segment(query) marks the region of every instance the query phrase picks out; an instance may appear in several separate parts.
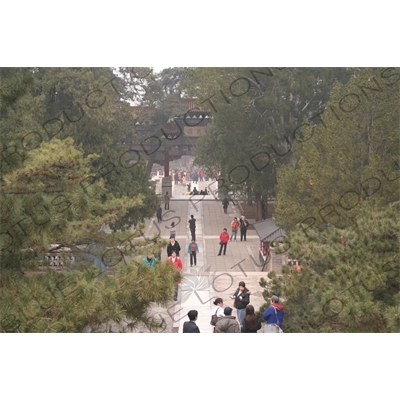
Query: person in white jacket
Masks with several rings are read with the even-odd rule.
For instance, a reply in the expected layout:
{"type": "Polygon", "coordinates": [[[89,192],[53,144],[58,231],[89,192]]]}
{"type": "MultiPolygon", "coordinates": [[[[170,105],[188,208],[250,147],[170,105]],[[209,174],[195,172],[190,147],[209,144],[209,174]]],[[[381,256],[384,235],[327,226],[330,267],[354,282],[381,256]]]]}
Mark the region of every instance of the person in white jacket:
{"type": "Polygon", "coordinates": [[[211,325],[214,325],[214,334],[215,332],[215,328],[216,324],[221,318],[225,317],[223,305],[223,299],[221,298],[216,298],[214,302],[214,305],[212,309],[211,318],[211,325]],[[215,320],[215,316],[217,317],[215,320]]]}
{"type": "Polygon", "coordinates": [[[216,314],[218,318],[224,317],[226,315],[224,314],[223,299],[221,298],[217,298],[214,302],[214,306],[213,306],[211,315],[212,315],[216,314]]]}

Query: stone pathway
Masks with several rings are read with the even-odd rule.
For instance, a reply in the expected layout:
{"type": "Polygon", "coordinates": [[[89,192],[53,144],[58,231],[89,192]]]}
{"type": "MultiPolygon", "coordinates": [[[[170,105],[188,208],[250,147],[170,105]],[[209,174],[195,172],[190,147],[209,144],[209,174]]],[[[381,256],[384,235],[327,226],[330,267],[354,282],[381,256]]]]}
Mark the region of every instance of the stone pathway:
{"type": "MultiPolygon", "coordinates": [[[[247,241],[240,242],[240,232],[236,241],[228,242],[226,256],[217,256],[219,249],[219,235],[225,226],[231,234],[230,223],[234,216],[240,217],[241,213],[237,206],[229,205],[228,214],[224,214],[221,201],[216,201],[213,196],[201,196],[197,199],[186,195],[186,187],[173,185],[172,196],[169,212],[163,210],[164,215],[163,222],[158,225],[162,235],[165,239],[169,239],[169,231],[166,227],[174,220],[177,225],[176,239],[182,248],[180,255],[184,266],[182,282],[179,289],[178,301],[170,304],[168,309],[156,307],[151,311],[166,321],[166,332],[182,332],[183,323],[188,320],[187,313],[194,308],[199,314],[197,323],[202,333],[213,333],[213,328],[210,324],[212,306],[215,298],[220,297],[224,300],[224,305],[232,307],[233,303],[229,296],[233,294],[237,287],[239,282],[243,280],[251,293],[250,300],[256,311],[265,303],[259,281],[261,277],[267,279],[267,272],[261,272],[262,266],[258,260],[258,250],[259,240],[254,230],[248,230],[247,241]],[[191,238],[188,221],[193,214],[196,219],[196,241],[199,247],[199,253],[197,257],[197,267],[190,267],[189,255],[187,251],[191,238]]],[[[146,237],[157,233],[154,218],[148,226],[146,237]]],[[[200,182],[196,185],[199,190],[203,189],[213,182],[200,182]]],[[[162,250],[162,260],[166,259],[166,249],[162,250]]]]}

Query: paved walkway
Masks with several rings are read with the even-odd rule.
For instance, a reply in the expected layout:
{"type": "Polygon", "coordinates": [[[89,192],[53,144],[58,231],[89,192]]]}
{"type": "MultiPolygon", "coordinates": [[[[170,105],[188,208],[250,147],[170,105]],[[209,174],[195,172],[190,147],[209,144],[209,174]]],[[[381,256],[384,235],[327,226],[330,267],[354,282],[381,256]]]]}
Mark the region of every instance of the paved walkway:
{"type": "MultiPolygon", "coordinates": [[[[219,235],[225,227],[231,234],[230,223],[235,216],[240,217],[241,213],[237,206],[229,205],[228,214],[224,214],[221,201],[217,201],[214,196],[186,196],[186,187],[179,185],[173,185],[170,206],[170,210],[163,210],[163,223],[157,224],[156,218],[151,220],[147,228],[146,235],[148,237],[160,231],[163,238],[169,239],[169,226],[173,220],[177,226],[176,233],[176,238],[182,249],[180,255],[184,266],[183,271],[183,278],[179,291],[178,302],[171,302],[168,309],[156,307],[152,310],[167,322],[167,332],[182,332],[183,323],[188,320],[187,314],[189,310],[196,309],[199,314],[197,323],[202,333],[210,333],[214,330],[210,323],[212,306],[215,298],[220,297],[224,300],[224,306],[232,306],[233,302],[230,298],[238,286],[239,281],[243,280],[251,293],[250,302],[257,311],[265,302],[262,296],[262,289],[258,283],[261,277],[267,279],[267,272],[261,272],[262,267],[258,261],[258,250],[259,240],[255,230],[248,229],[247,241],[240,241],[240,232],[236,241],[228,242],[226,255],[217,256],[219,249],[219,235]],[[197,267],[190,267],[190,259],[187,249],[191,239],[188,221],[193,214],[196,219],[196,239],[200,252],[197,258],[197,267]]],[[[211,181],[197,183],[196,187],[200,190],[211,185],[211,181]]],[[[167,258],[166,247],[162,253],[162,261],[167,258]]]]}

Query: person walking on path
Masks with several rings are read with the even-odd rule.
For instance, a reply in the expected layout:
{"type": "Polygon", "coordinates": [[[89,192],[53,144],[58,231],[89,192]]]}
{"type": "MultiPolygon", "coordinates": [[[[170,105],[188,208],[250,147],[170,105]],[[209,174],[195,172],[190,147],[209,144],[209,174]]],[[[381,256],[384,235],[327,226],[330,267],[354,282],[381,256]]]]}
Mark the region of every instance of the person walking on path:
{"type": "Polygon", "coordinates": [[[144,264],[149,267],[154,267],[157,260],[152,253],[148,253],[147,257],[144,257],[143,260],[144,264]]]}
{"type": "Polygon", "coordinates": [[[164,196],[165,208],[166,211],[168,209],[169,211],[169,207],[170,199],[169,193],[168,190],[164,196]]]}
{"type": "Polygon", "coordinates": [[[240,333],[240,326],[237,320],[236,321],[236,317],[232,316],[232,308],[230,307],[225,307],[224,312],[224,317],[221,318],[217,323],[215,327],[214,333],[240,333]]]}
{"type": "Polygon", "coordinates": [[[169,258],[172,254],[172,252],[176,252],[176,255],[179,256],[179,251],[180,253],[181,248],[179,244],[175,239],[175,237],[170,237],[170,242],[167,247],[167,255],[169,258]]]}
{"type": "MultiPolygon", "coordinates": [[[[167,263],[173,264],[176,268],[177,272],[181,272],[183,268],[183,265],[181,260],[174,250],[171,255],[167,260],[167,263]]],[[[178,283],[177,281],[175,288],[174,301],[177,301],[178,295],[178,286],[181,282],[180,280],[178,283]]]]}
{"type": "Polygon", "coordinates": [[[191,215],[191,219],[188,221],[189,225],[189,227],[191,234],[191,239],[194,240],[195,240],[196,221],[196,219],[194,217],[194,215],[191,215]]]}
{"type": "Polygon", "coordinates": [[[224,198],[222,202],[225,215],[226,213],[227,215],[228,204],[229,206],[229,200],[226,198],[224,198]]]}
{"type": "Polygon", "coordinates": [[[170,235],[168,236],[175,238],[176,236],[176,227],[175,222],[171,222],[171,225],[170,226],[166,226],[167,230],[168,228],[170,232],[170,235]]]}
{"type": "Polygon", "coordinates": [[[234,237],[235,242],[236,241],[237,231],[239,227],[239,222],[237,218],[238,217],[234,217],[234,220],[231,222],[232,234],[230,238],[230,240],[231,242],[234,237]]]}
{"type": "Polygon", "coordinates": [[[166,226],[166,228],[170,230],[170,239],[171,237],[175,238],[176,236],[176,227],[175,222],[171,222],[171,226],[166,226]]]}
{"type": "Polygon", "coordinates": [[[241,242],[244,238],[244,241],[246,241],[246,237],[247,231],[249,224],[245,217],[246,216],[241,216],[240,223],[240,228],[241,238],[241,242]]]}
{"type": "Polygon", "coordinates": [[[156,213],[157,217],[158,223],[162,222],[162,209],[161,205],[160,205],[157,211],[157,215],[156,213]]]}
{"type": "Polygon", "coordinates": [[[254,307],[250,304],[246,306],[246,311],[241,330],[241,333],[257,333],[258,330],[261,329],[261,322],[257,315],[255,314],[254,307]]]}
{"type": "Polygon", "coordinates": [[[273,295],[270,299],[270,305],[263,314],[263,317],[266,322],[264,329],[264,333],[279,333],[282,329],[283,320],[284,316],[284,309],[283,305],[279,303],[279,296],[273,295]]]}
{"type": "Polygon", "coordinates": [[[193,260],[196,267],[196,254],[199,253],[198,245],[197,244],[193,238],[190,244],[189,242],[188,248],[188,252],[190,255],[190,267],[194,266],[193,265],[193,260]]]}
{"type": "Polygon", "coordinates": [[[183,333],[200,333],[200,332],[199,328],[195,322],[196,321],[198,317],[198,313],[197,310],[190,310],[188,313],[189,321],[185,321],[183,325],[183,333]]]}
{"type": "Polygon", "coordinates": [[[218,255],[219,256],[221,255],[222,251],[223,248],[224,250],[223,255],[226,255],[226,250],[227,244],[229,240],[229,235],[226,228],[224,228],[222,233],[220,235],[220,249],[218,255]]]}
{"type": "Polygon", "coordinates": [[[246,307],[250,302],[250,293],[246,287],[244,281],[240,281],[238,287],[235,292],[234,295],[230,298],[234,299],[234,306],[237,310],[237,312],[238,320],[241,326],[243,325],[243,320],[245,316],[246,311],[246,307]]]}

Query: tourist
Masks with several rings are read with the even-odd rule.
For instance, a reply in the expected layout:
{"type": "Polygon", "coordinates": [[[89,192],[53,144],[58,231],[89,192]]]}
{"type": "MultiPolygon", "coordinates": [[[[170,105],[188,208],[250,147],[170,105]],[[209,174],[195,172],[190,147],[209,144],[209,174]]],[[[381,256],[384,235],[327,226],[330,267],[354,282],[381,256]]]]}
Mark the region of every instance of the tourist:
{"type": "Polygon", "coordinates": [[[240,223],[240,229],[241,237],[241,241],[246,241],[246,237],[247,231],[249,224],[245,217],[246,216],[241,216],[240,223]]]}
{"type": "Polygon", "coordinates": [[[238,217],[234,217],[234,220],[231,222],[232,234],[230,238],[230,240],[231,242],[234,237],[235,242],[236,241],[237,231],[239,227],[239,222],[237,218],[238,217]]]}
{"type": "Polygon", "coordinates": [[[162,209],[161,205],[160,205],[157,211],[157,217],[158,223],[162,222],[162,209]]]}
{"type": "Polygon", "coordinates": [[[154,267],[157,260],[151,252],[149,252],[147,256],[143,258],[143,261],[145,265],[150,267],[154,267]]]}
{"type": "Polygon", "coordinates": [[[227,215],[228,204],[229,206],[229,200],[225,197],[222,202],[225,215],[226,213],[227,215]]]}
{"type": "Polygon", "coordinates": [[[241,281],[240,280],[238,287],[235,292],[234,295],[230,298],[234,299],[234,306],[237,310],[237,314],[240,325],[244,324],[243,323],[243,320],[245,316],[246,311],[246,307],[250,302],[250,293],[246,287],[245,282],[241,281]]]}
{"type": "Polygon", "coordinates": [[[191,234],[192,241],[193,240],[195,240],[196,221],[196,218],[195,220],[194,215],[191,215],[191,219],[188,221],[191,234]]]}
{"type": "Polygon", "coordinates": [[[225,316],[224,311],[223,303],[223,299],[222,298],[218,298],[214,300],[213,304],[214,304],[211,315],[217,314],[217,317],[221,317],[221,318],[225,316]]]}
{"type": "Polygon", "coordinates": [[[198,313],[197,310],[190,310],[188,313],[189,321],[185,321],[183,325],[183,333],[200,333],[200,332],[199,328],[195,322],[196,321],[198,317],[198,313]]]}
{"type": "Polygon", "coordinates": [[[194,262],[194,266],[196,266],[197,261],[196,258],[196,254],[199,253],[199,249],[197,243],[195,243],[195,239],[192,239],[191,243],[189,243],[188,248],[188,254],[190,254],[190,267],[192,267],[194,262]]]}
{"type": "Polygon", "coordinates": [[[260,320],[255,313],[254,308],[254,307],[250,304],[246,306],[245,318],[244,316],[242,327],[241,329],[241,333],[257,333],[258,330],[261,329],[261,322],[260,320]]]}
{"type": "Polygon", "coordinates": [[[223,300],[222,298],[218,298],[213,302],[214,304],[211,314],[211,319],[210,323],[214,328],[214,334],[215,332],[215,327],[218,321],[223,317],[225,316],[224,311],[223,304],[223,300]]]}
{"type": "Polygon", "coordinates": [[[172,254],[172,252],[176,252],[177,256],[179,256],[179,251],[180,253],[181,248],[179,244],[175,239],[175,237],[170,237],[170,242],[167,247],[167,255],[169,258],[172,254]]]}
{"type": "Polygon", "coordinates": [[[270,305],[263,314],[263,317],[266,322],[264,329],[264,333],[281,333],[282,329],[284,314],[284,309],[283,305],[279,303],[279,296],[273,295],[270,299],[270,305]]]}
{"type": "Polygon", "coordinates": [[[232,308],[230,307],[225,307],[224,312],[224,317],[221,318],[216,324],[215,328],[214,333],[240,333],[240,327],[238,322],[237,321],[235,316],[232,316],[232,308]]]}
{"type": "Polygon", "coordinates": [[[175,238],[176,236],[176,226],[174,221],[173,223],[172,221],[171,226],[166,226],[166,228],[170,230],[170,239],[171,237],[175,238]]]}
{"type": "Polygon", "coordinates": [[[169,207],[170,199],[169,193],[168,190],[164,196],[165,208],[166,211],[168,209],[169,211],[169,207]]]}
{"type": "Polygon", "coordinates": [[[222,248],[224,250],[223,255],[226,255],[226,250],[227,244],[230,238],[226,228],[224,228],[222,233],[220,235],[220,249],[218,255],[219,256],[220,256],[222,252],[222,248]]]}
{"type": "MultiPolygon", "coordinates": [[[[175,251],[174,250],[169,258],[168,256],[167,263],[173,264],[176,268],[177,272],[181,272],[183,268],[183,265],[181,260],[175,251]]],[[[178,285],[180,284],[180,280],[178,283],[177,281],[175,288],[174,301],[177,301],[178,295],[178,285]]]]}

